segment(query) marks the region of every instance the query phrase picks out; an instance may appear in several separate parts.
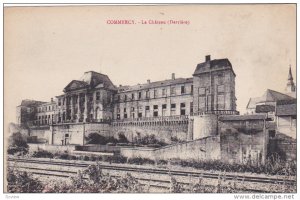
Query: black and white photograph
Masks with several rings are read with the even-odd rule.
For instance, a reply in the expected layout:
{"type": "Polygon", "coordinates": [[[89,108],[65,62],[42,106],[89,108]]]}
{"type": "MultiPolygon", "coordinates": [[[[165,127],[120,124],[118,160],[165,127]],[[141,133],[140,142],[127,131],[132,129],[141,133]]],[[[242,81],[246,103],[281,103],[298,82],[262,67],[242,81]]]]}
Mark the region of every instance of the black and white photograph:
{"type": "Polygon", "coordinates": [[[195,194],[201,200],[201,194],[235,194],[234,199],[246,199],[253,194],[282,194],[281,199],[293,199],[297,191],[297,95],[297,62],[296,58],[297,4],[124,4],[95,4],[33,5],[3,4],[3,78],[4,102],[3,135],[4,193],[8,195],[27,193],[130,193],[163,194],[178,193],[195,194]]]}

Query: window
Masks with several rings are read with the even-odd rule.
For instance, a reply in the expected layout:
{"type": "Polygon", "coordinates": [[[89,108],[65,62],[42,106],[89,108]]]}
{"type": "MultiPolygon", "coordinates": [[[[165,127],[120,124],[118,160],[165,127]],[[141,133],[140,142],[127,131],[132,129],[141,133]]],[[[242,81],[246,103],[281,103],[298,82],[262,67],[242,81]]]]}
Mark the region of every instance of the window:
{"type": "Polygon", "coordinates": [[[224,85],[218,85],[217,89],[218,93],[223,93],[224,91],[224,85]]]}
{"type": "Polygon", "coordinates": [[[127,101],[127,95],[125,93],[124,98],[124,100],[127,101]]]}
{"type": "Polygon", "coordinates": [[[193,114],[193,102],[190,102],[190,114],[193,114]]]}
{"type": "Polygon", "coordinates": [[[138,113],[138,118],[141,118],[142,117],[142,113],[138,113]]]}
{"type": "Polygon", "coordinates": [[[134,112],[135,110],[135,108],[133,107],[131,107],[131,111],[134,112]]]}
{"type": "Polygon", "coordinates": [[[218,107],[218,110],[221,110],[219,109],[224,110],[225,108],[225,102],[224,95],[218,95],[218,105],[217,103],[218,107]]]}
{"type": "Polygon", "coordinates": [[[171,116],[177,115],[176,114],[176,104],[171,104],[171,116]]]}
{"type": "Polygon", "coordinates": [[[96,92],[96,100],[100,100],[100,92],[96,92]]]}
{"type": "Polygon", "coordinates": [[[153,108],[154,109],[158,109],[158,105],[154,105],[153,108]]]}
{"type": "Polygon", "coordinates": [[[158,111],[154,111],[153,113],[153,117],[158,117],[158,111]]]}
{"type": "Polygon", "coordinates": [[[150,106],[146,106],[145,109],[146,110],[150,110],[150,106]]]}
{"type": "Polygon", "coordinates": [[[134,93],[131,94],[131,99],[134,100],[134,93]]]}
{"type": "Polygon", "coordinates": [[[126,112],[126,108],[124,108],[124,112],[126,112]]]}
{"type": "Polygon", "coordinates": [[[154,98],[158,97],[157,96],[157,90],[154,90],[154,98]]]}
{"type": "Polygon", "coordinates": [[[171,87],[171,95],[175,95],[176,93],[176,89],[175,91],[176,88],[175,87],[171,87]]]}
{"type": "Polygon", "coordinates": [[[185,103],[181,103],[180,106],[180,115],[185,115],[185,103]]]}
{"type": "Polygon", "coordinates": [[[65,137],[69,137],[69,134],[65,134],[65,137]]]}
{"type": "Polygon", "coordinates": [[[120,108],[117,108],[117,113],[120,113],[120,108]]]}
{"type": "Polygon", "coordinates": [[[148,91],[146,91],[146,98],[150,98],[150,92],[148,91]]]}
{"type": "Polygon", "coordinates": [[[185,86],[181,86],[181,94],[184,94],[185,92],[185,86]]]}
{"type": "Polygon", "coordinates": [[[217,78],[218,82],[218,84],[223,84],[224,82],[224,74],[219,74],[217,78]]]}
{"type": "Polygon", "coordinates": [[[206,97],[199,97],[199,104],[198,102],[199,106],[200,111],[201,110],[205,110],[206,106],[206,97]]]}
{"type": "Polygon", "coordinates": [[[166,88],[162,89],[162,96],[165,96],[166,94],[166,89],[164,89],[166,88]]]}
{"type": "Polygon", "coordinates": [[[142,93],[140,91],[138,94],[138,98],[141,99],[142,93]]]}
{"type": "Polygon", "coordinates": [[[120,114],[117,114],[117,119],[120,119],[120,114]]]}
{"type": "Polygon", "coordinates": [[[191,94],[193,94],[193,85],[191,85],[191,94]]]}
{"type": "Polygon", "coordinates": [[[117,95],[117,101],[120,101],[120,95],[117,95]]]}
{"type": "Polygon", "coordinates": [[[200,89],[199,87],[199,95],[205,95],[206,93],[206,88],[205,87],[201,87],[200,89]]]}
{"type": "Polygon", "coordinates": [[[162,107],[162,109],[166,109],[167,108],[167,104],[163,104],[162,107]]]}
{"type": "Polygon", "coordinates": [[[127,113],[124,113],[124,119],[128,118],[127,117],[127,113]]]}

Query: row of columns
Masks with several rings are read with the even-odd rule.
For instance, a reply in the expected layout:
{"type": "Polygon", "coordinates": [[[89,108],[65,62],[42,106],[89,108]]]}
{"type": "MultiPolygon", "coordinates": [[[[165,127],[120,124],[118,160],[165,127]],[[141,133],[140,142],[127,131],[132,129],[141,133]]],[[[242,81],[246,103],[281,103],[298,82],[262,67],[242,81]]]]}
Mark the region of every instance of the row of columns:
{"type": "MultiPolygon", "coordinates": [[[[74,101],[76,97],[74,99],[74,95],[66,96],[66,98],[70,98],[70,106],[71,114],[70,112],[71,120],[74,120],[75,110],[75,106],[77,106],[77,121],[78,123],[80,119],[82,114],[81,111],[81,103],[80,98],[81,100],[81,94],[83,93],[79,93],[78,95],[77,93],[77,105],[74,105],[74,101]]],[[[88,117],[88,107],[87,100],[88,102],[87,93],[84,93],[84,112],[83,121],[86,121],[88,117]]],[[[67,116],[69,116],[68,113],[67,114],[67,116]]],[[[69,112],[68,110],[66,111],[69,112]]]]}

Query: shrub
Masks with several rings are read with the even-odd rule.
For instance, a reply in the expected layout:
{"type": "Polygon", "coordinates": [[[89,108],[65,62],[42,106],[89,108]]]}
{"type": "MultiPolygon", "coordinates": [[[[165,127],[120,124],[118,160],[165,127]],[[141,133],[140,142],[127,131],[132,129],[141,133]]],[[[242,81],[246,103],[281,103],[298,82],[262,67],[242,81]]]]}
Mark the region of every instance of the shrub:
{"type": "Polygon", "coordinates": [[[147,158],[136,157],[134,158],[129,158],[128,161],[129,164],[136,164],[140,165],[147,164],[153,164],[151,165],[155,164],[155,161],[147,158]]]}
{"type": "Polygon", "coordinates": [[[157,164],[162,165],[167,165],[168,163],[168,161],[164,160],[158,160],[157,164]]]}
{"type": "Polygon", "coordinates": [[[113,163],[126,163],[127,162],[127,158],[123,156],[119,155],[113,155],[115,156],[111,156],[107,157],[107,161],[113,163]]]}
{"type": "Polygon", "coordinates": [[[133,142],[138,145],[157,145],[164,146],[167,144],[164,141],[158,140],[154,134],[148,135],[141,137],[140,133],[137,133],[137,137],[136,135],[133,139],[133,142]]]}
{"type": "Polygon", "coordinates": [[[149,147],[158,148],[162,146],[159,144],[149,144],[145,146],[149,147]]]}
{"type": "Polygon", "coordinates": [[[43,187],[42,183],[38,180],[32,177],[33,176],[25,171],[19,171],[9,168],[7,172],[7,191],[10,193],[38,193],[42,192],[43,188],[43,187]]]}
{"type": "Polygon", "coordinates": [[[45,150],[38,150],[40,151],[35,151],[32,155],[32,157],[41,158],[53,158],[54,156],[52,153],[45,150]]]}
{"type": "Polygon", "coordinates": [[[98,165],[91,165],[82,172],[80,171],[78,172],[76,177],[71,177],[71,184],[60,183],[52,185],[47,184],[47,188],[42,192],[59,192],[80,193],[98,193],[129,192],[143,192],[143,187],[139,183],[136,178],[127,173],[124,177],[112,177],[108,174],[104,174],[100,166],[98,165]],[[83,178],[85,175],[89,178],[87,180],[83,178]]]}
{"type": "Polygon", "coordinates": [[[90,160],[89,156],[86,156],[86,154],[83,158],[84,161],[89,161],[90,160]]]}
{"type": "Polygon", "coordinates": [[[123,134],[125,133],[119,133],[118,136],[118,142],[121,143],[128,143],[129,142],[125,135],[123,134]]]}
{"type": "Polygon", "coordinates": [[[103,145],[107,143],[106,138],[103,136],[97,133],[90,133],[87,138],[88,142],[86,143],[91,144],[101,144],[103,145]]]}
{"type": "Polygon", "coordinates": [[[60,159],[63,159],[68,160],[69,158],[69,154],[65,153],[61,154],[57,157],[60,159]]]}
{"type": "Polygon", "coordinates": [[[28,153],[29,149],[29,147],[27,143],[25,138],[23,137],[21,133],[17,132],[15,133],[13,133],[9,138],[9,145],[7,151],[7,153],[12,155],[17,154],[19,154],[24,155],[28,153]]]}

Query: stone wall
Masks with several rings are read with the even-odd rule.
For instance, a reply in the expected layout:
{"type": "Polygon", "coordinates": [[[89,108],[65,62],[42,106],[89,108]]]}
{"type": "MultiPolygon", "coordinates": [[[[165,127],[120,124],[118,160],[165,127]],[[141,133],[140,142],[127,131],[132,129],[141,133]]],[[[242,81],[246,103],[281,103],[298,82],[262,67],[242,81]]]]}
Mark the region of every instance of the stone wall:
{"type": "Polygon", "coordinates": [[[180,140],[185,141],[189,138],[187,138],[188,128],[188,123],[169,123],[171,124],[161,125],[151,125],[141,126],[135,125],[115,126],[111,127],[111,131],[116,139],[120,133],[124,134],[127,138],[129,141],[133,141],[134,138],[139,136],[143,137],[147,135],[155,135],[156,138],[167,143],[171,143],[171,137],[175,137],[180,140]]]}
{"type": "Polygon", "coordinates": [[[227,121],[224,123],[219,122],[220,127],[219,131],[221,139],[221,154],[222,160],[226,160],[230,163],[250,163],[255,164],[259,163],[263,164],[265,161],[267,153],[268,138],[263,126],[263,121],[262,120],[258,121],[227,121]]]}
{"type": "Polygon", "coordinates": [[[217,116],[215,115],[203,115],[201,116],[193,116],[193,137],[194,141],[196,139],[204,138],[209,136],[213,136],[217,134],[217,116]]]}
{"type": "Polygon", "coordinates": [[[188,159],[199,160],[197,161],[204,160],[216,160],[221,158],[220,145],[220,137],[206,137],[208,138],[197,139],[199,140],[190,141],[182,143],[170,145],[163,147],[155,149],[149,148],[121,148],[121,155],[130,158],[138,157],[147,158],[154,160],[167,160],[176,158],[177,159],[181,159],[185,160],[188,159]]]}
{"type": "Polygon", "coordinates": [[[32,153],[35,151],[42,150],[48,151],[52,153],[66,153],[64,152],[72,153],[75,149],[75,145],[67,145],[63,146],[59,145],[40,144],[28,144],[29,146],[29,152],[32,153]]]}
{"type": "Polygon", "coordinates": [[[296,139],[293,138],[281,133],[277,133],[275,137],[271,138],[270,139],[268,148],[269,152],[269,156],[270,155],[278,154],[279,157],[285,160],[296,160],[297,154],[297,143],[296,139]]]}

